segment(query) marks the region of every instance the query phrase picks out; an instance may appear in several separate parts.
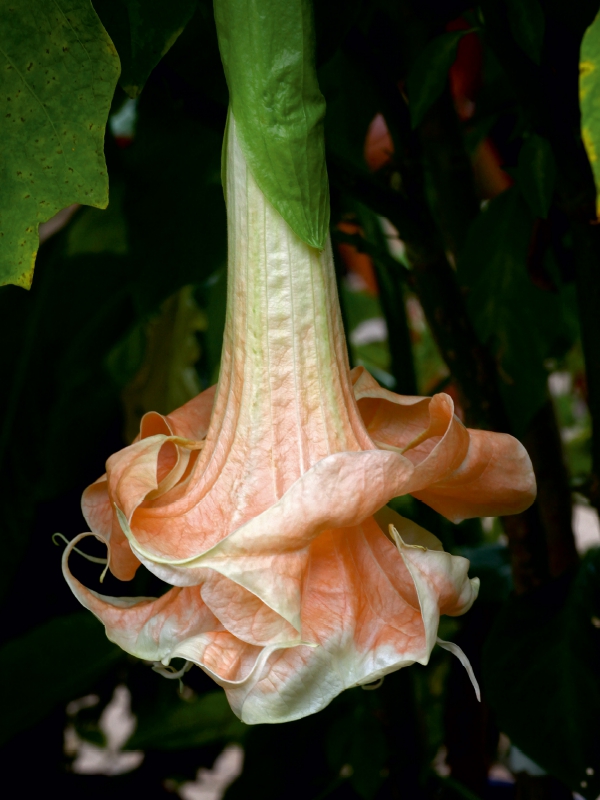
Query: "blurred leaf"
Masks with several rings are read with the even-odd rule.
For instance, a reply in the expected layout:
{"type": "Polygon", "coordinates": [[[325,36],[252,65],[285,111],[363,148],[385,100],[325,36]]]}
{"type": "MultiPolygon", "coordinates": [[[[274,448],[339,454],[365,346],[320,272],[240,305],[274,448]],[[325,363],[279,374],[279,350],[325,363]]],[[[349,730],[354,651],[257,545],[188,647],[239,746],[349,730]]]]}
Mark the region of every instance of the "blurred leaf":
{"type": "Polygon", "coordinates": [[[220,54],[215,20],[213,0],[197,0],[197,9],[173,47],[164,57],[159,66],[156,77],[169,83],[175,96],[186,105],[205,116],[205,121],[218,122],[224,129],[229,96],[225,74],[220,54]]]}
{"type": "MultiPolygon", "coordinates": [[[[0,333],[5,346],[0,353],[0,370],[5,381],[4,391],[0,393],[0,467],[3,485],[10,500],[0,504],[0,523],[6,539],[0,585],[0,595],[7,590],[26,547],[37,504],[71,489],[85,479],[87,469],[114,418],[119,415],[118,400],[119,387],[112,382],[104,364],[106,355],[131,324],[134,314],[131,299],[131,263],[125,256],[97,253],[65,257],[70,232],[67,228],[43,246],[38,259],[38,276],[29,294],[9,285],[0,289],[0,333]],[[35,447],[23,446],[23,432],[35,443],[35,447]]],[[[88,476],[93,481],[107,454],[88,476]]]]}
{"type": "MultiPolygon", "coordinates": [[[[141,419],[145,413],[152,410],[162,414],[167,414],[189,401],[202,390],[195,366],[200,356],[200,351],[196,333],[207,328],[207,318],[194,300],[193,287],[187,286],[163,302],[159,313],[143,325],[143,338],[145,342],[145,354],[139,368],[123,390],[122,397],[125,414],[125,440],[131,442],[139,432],[141,419]]],[[[133,359],[139,351],[139,328],[109,354],[109,364],[114,364],[111,373],[115,375],[115,359],[131,361],[123,351],[124,347],[134,349],[133,359]]]]}
{"type": "Polygon", "coordinates": [[[215,13],[220,49],[229,89],[231,107],[237,124],[241,147],[254,177],[268,199],[301,239],[320,250],[324,245],[329,225],[329,197],[323,129],[325,102],[318,85],[315,62],[315,45],[312,2],[305,0],[215,0],[215,13]]]}
{"type": "Polygon", "coordinates": [[[4,88],[6,98],[0,118],[0,131],[5,155],[3,169],[3,199],[0,216],[0,285],[12,283],[28,289],[31,284],[38,245],[38,226],[65,207],[76,202],[103,208],[108,204],[108,181],[103,149],[105,125],[119,72],[119,59],[107,33],[87,0],[69,0],[61,5],[51,0],[20,0],[14,4],[3,3],[0,7],[0,26],[3,32],[4,88]]]}
{"type": "MultiPolygon", "coordinates": [[[[243,773],[226,792],[225,800],[259,797],[263,800],[285,800],[289,797],[310,798],[340,797],[373,799],[389,775],[391,763],[398,765],[411,758],[409,745],[399,751],[392,751],[385,724],[393,729],[391,741],[402,749],[401,729],[405,723],[414,743],[414,720],[411,716],[412,686],[407,675],[386,676],[385,690],[368,691],[358,688],[347,690],[319,713],[282,725],[249,726],[244,742],[245,757],[243,773]],[[395,719],[400,707],[405,712],[402,720],[395,719]]],[[[418,771],[420,766],[413,761],[412,766],[418,771]]]]}
{"type": "Polygon", "coordinates": [[[547,218],[552,200],[556,175],[556,164],[550,143],[546,138],[532,133],[525,141],[519,153],[518,170],[518,182],[534,217],[547,218]]]}
{"type": "Polygon", "coordinates": [[[473,29],[446,32],[431,40],[419,55],[410,70],[407,80],[407,85],[409,100],[409,109],[412,127],[416,128],[421,122],[425,114],[442,92],[446,83],[448,72],[456,57],[458,43],[467,33],[471,33],[473,29]]]}
{"type": "Polygon", "coordinates": [[[90,253],[112,253],[116,255],[124,255],[128,253],[129,249],[127,229],[123,215],[123,204],[124,188],[123,183],[111,179],[110,194],[110,200],[107,209],[84,208],[80,210],[69,225],[66,231],[66,256],[75,256],[90,253]]]}
{"type": "Polygon", "coordinates": [[[564,579],[529,594],[511,598],[502,610],[486,643],[483,668],[484,686],[488,701],[496,713],[500,727],[520,749],[548,772],[564,781],[571,789],[592,800],[600,793],[600,618],[600,548],[587,555],[570,587],[564,579]]]}
{"type": "Polygon", "coordinates": [[[120,84],[130,97],[135,98],[139,95],[152,70],[171,47],[181,33],[196,9],[197,0],[115,0],[93,0],[93,4],[109,33],[120,56],[122,69],[121,73],[120,84]]]}
{"type": "Polygon", "coordinates": [[[475,547],[465,546],[457,548],[455,554],[467,558],[470,562],[469,577],[480,577],[481,586],[478,598],[479,603],[500,603],[507,600],[513,588],[510,560],[510,554],[507,546],[499,543],[486,543],[475,547]]]}
{"type": "Polygon", "coordinates": [[[538,0],[507,0],[509,21],[512,33],[515,40],[526,54],[538,65],[540,65],[545,25],[544,13],[538,0]]]}
{"type": "Polygon", "coordinates": [[[249,727],[244,744],[245,756],[243,774],[227,789],[223,800],[246,800],[251,797],[259,797],[263,800],[283,800],[291,795],[300,798],[317,798],[324,789],[338,782],[339,770],[332,771],[326,755],[326,742],[330,725],[339,716],[345,700],[352,699],[342,696],[318,714],[282,725],[258,725],[249,727]]]}
{"type": "Polygon", "coordinates": [[[343,41],[346,35],[357,19],[364,4],[364,0],[327,0],[323,2],[316,0],[313,4],[314,10],[317,47],[317,63],[319,67],[326,63],[334,54],[343,41]]]}
{"type": "Polygon", "coordinates": [[[89,691],[97,680],[125,655],[122,650],[107,640],[102,625],[88,612],[78,612],[51,620],[30,632],[3,645],[0,651],[0,705],[2,709],[0,720],[0,743],[4,743],[17,733],[35,724],[56,707],[89,691]]]}
{"type": "Polygon", "coordinates": [[[328,757],[334,774],[341,770],[347,775],[349,782],[360,797],[369,800],[374,797],[384,781],[386,773],[384,769],[389,755],[387,744],[377,713],[377,699],[373,699],[369,691],[355,700],[360,700],[330,726],[327,738],[327,747],[328,757]]]}
{"type": "Polygon", "coordinates": [[[490,344],[499,366],[500,384],[512,422],[518,435],[523,434],[530,420],[547,398],[547,375],[543,362],[558,351],[566,351],[577,335],[572,294],[569,290],[561,287],[559,275],[552,275],[558,285],[556,291],[542,290],[532,283],[527,270],[527,253],[533,227],[533,217],[520,192],[512,187],[494,199],[472,225],[458,267],[459,281],[468,290],[467,303],[477,333],[482,342],[490,344]]]}
{"type": "MultiPolygon", "coordinates": [[[[133,317],[131,298],[130,264],[127,259],[109,254],[88,254],[66,259],[54,273],[55,287],[44,308],[44,324],[39,332],[37,365],[45,361],[37,380],[32,374],[25,393],[30,393],[41,375],[45,375],[51,390],[44,408],[44,433],[40,440],[40,465],[43,470],[39,477],[38,497],[50,497],[79,480],[81,475],[80,464],[103,437],[107,427],[118,412],[118,386],[111,381],[105,362],[107,353],[121,336],[133,317]],[[68,438],[68,455],[58,460],[55,455],[64,449],[66,432],[72,433],[68,438]],[[50,325],[55,326],[51,336],[47,331],[50,325]]],[[[33,413],[39,402],[34,395],[24,398],[24,413],[33,413]]]]}
{"type": "Polygon", "coordinates": [[[196,288],[194,296],[206,318],[206,330],[199,332],[198,337],[200,341],[200,359],[196,366],[196,371],[200,376],[202,388],[207,388],[217,382],[219,377],[226,311],[227,289],[227,281],[226,268],[221,268],[208,279],[196,288]]]}
{"type": "Polygon", "coordinates": [[[327,102],[327,112],[325,120],[325,128],[327,148],[345,162],[349,162],[357,169],[366,171],[367,167],[364,154],[366,137],[369,126],[379,109],[377,92],[361,70],[339,50],[319,71],[319,84],[327,102]]]}
{"type": "Polygon", "coordinates": [[[597,191],[597,213],[600,218],[600,201],[598,197],[598,188],[600,184],[600,13],[584,34],[581,47],[580,60],[580,82],[579,87],[581,111],[581,134],[593,172],[597,191]]]}
{"type": "Polygon", "coordinates": [[[172,750],[194,748],[221,741],[225,742],[240,741],[247,731],[247,726],[232,713],[224,691],[215,691],[185,700],[177,694],[175,686],[171,683],[169,692],[162,691],[160,702],[143,706],[138,713],[138,723],[135,731],[125,745],[126,749],[163,750],[172,750]]]}
{"type": "Polygon", "coordinates": [[[148,84],[139,100],[135,142],[123,153],[127,179],[124,202],[131,251],[139,277],[134,286],[136,305],[140,318],[155,312],[164,300],[185,285],[202,283],[226,262],[226,213],[220,178],[222,131],[212,129],[186,111],[185,107],[161,84],[148,84]]]}

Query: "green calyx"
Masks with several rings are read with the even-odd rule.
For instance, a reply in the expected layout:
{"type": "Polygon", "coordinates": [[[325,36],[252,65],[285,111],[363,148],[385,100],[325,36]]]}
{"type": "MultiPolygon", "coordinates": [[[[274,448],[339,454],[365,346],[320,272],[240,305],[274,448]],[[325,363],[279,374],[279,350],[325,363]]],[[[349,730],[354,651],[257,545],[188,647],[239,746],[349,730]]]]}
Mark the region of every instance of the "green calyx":
{"type": "Polygon", "coordinates": [[[326,168],[323,125],[325,101],[319,89],[316,73],[314,31],[311,3],[307,0],[213,0],[220,50],[230,94],[230,106],[235,117],[242,149],[258,185],[272,204],[300,238],[311,246],[322,250],[325,243],[329,222],[329,192],[326,168]]]}

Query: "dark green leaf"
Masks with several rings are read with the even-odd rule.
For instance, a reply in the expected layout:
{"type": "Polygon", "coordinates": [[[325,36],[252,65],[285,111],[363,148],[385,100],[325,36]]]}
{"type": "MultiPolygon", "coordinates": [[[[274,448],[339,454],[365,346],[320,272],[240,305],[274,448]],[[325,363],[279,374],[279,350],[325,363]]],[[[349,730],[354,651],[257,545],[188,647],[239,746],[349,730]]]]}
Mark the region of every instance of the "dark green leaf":
{"type": "Polygon", "coordinates": [[[490,344],[499,366],[500,384],[512,422],[518,435],[522,435],[534,414],[543,404],[547,396],[547,377],[544,360],[567,348],[578,333],[572,324],[572,291],[560,287],[560,279],[556,274],[557,291],[543,290],[532,283],[527,270],[527,254],[533,228],[533,217],[520,192],[513,187],[494,199],[471,227],[466,245],[458,266],[459,280],[468,291],[468,309],[481,342],[490,344]]]}
{"type": "Polygon", "coordinates": [[[210,129],[186,113],[179,102],[160,86],[148,85],[140,98],[135,143],[125,152],[128,175],[124,204],[128,225],[130,246],[139,271],[139,278],[135,286],[136,305],[141,314],[153,313],[164,300],[185,285],[201,283],[226,262],[226,214],[220,178],[220,163],[222,131],[210,129]]]}
{"type": "Polygon", "coordinates": [[[224,691],[215,691],[186,700],[179,696],[173,683],[168,683],[162,693],[162,702],[144,706],[139,713],[137,728],[126,744],[127,749],[149,749],[170,750],[194,748],[221,741],[228,742],[241,740],[248,728],[232,713],[224,691]]]}
{"type": "Polygon", "coordinates": [[[534,216],[546,219],[552,200],[556,175],[556,165],[550,142],[545,138],[536,134],[532,134],[525,141],[519,154],[518,169],[518,181],[521,189],[534,216]]]}
{"type": "Polygon", "coordinates": [[[153,69],[177,39],[192,16],[196,8],[197,0],[116,0],[93,0],[94,6],[112,38],[120,57],[122,68],[120,84],[132,99],[138,96],[153,69]]]}
{"type": "MultiPolygon", "coordinates": [[[[0,288],[0,332],[6,345],[0,353],[0,370],[5,382],[0,397],[0,463],[4,486],[11,500],[0,504],[0,524],[5,533],[6,545],[0,581],[0,595],[7,591],[27,542],[37,503],[70,489],[82,480],[82,473],[118,411],[118,388],[112,383],[104,366],[105,355],[125,331],[133,316],[127,258],[109,253],[82,253],[70,258],[63,256],[68,237],[65,231],[42,247],[38,261],[38,276],[29,294],[11,286],[0,288]],[[36,447],[23,447],[21,433],[25,429],[36,447]]],[[[84,208],[82,218],[88,213],[101,215],[107,213],[84,208]]],[[[46,537],[54,531],[45,530],[46,537]]]]}
{"type": "Polygon", "coordinates": [[[20,0],[12,3],[3,2],[0,7],[0,27],[2,31],[3,93],[0,130],[4,154],[2,202],[0,209],[0,285],[11,283],[30,288],[38,246],[38,226],[63,208],[75,202],[105,208],[108,202],[108,182],[103,149],[105,125],[119,72],[119,61],[115,48],[88,0],[20,0]]]}
{"type": "Polygon", "coordinates": [[[389,756],[387,743],[377,716],[377,702],[367,693],[354,699],[361,702],[356,702],[353,707],[349,706],[346,714],[337,719],[330,727],[327,739],[327,748],[328,758],[334,774],[345,765],[350,783],[360,797],[369,800],[374,797],[384,780],[386,763],[389,756]]]}
{"type": "Polygon", "coordinates": [[[365,77],[364,73],[339,50],[319,71],[319,82],[327,102],[327,114],[325,120],[325,131],[328,150],[334,153],[336,157],[350,163],[358,170],[366,170],[367,166],[364,158],[365,140],[369,126],[379,109],[377,95],[372,85],[365,77]]]}
{"type": "Polygon", "coordinates": [[[571,587],[563,580],[528,595],[512,598],[503,609],[488,639],[484,652],[484,687],[488,701],[496,713],[499,725],[516,745],[549,773],[559,778],[584,797],[594,800],[600,792],[600,623],[600,548],[588,553],[571,587]]]}
{"type": "Polygon", "coordinates": [[[412,128],[416,128],[421,122],[426,112],[442,93],[447,79],[448,72],[456,57],[457,47],[461,38],[472,31],[466,30],[460,30],[443,33],[431,40],[417,58],[410,71],[407,81],[407,86],[409,98],[409,108],[412,128]]]}
{"type": "Polygon", "coordinates": [[[0,650],[0,743],[4,743],[17,733],[35,724],[57,706],[90,691],[98,679],[123,656],[123,652],[106,638],[102,625],[89,612],[78,612],[66,616],[55,618],[30,632],[5,644],[0,650]]]}
{"type": "Polygon", "coordinates": [[[301,0],[215,0],[215,13],[220,49],[229,88],[231,107],[237,124],[242,148],[256,181],[270,201],[301,239],[317,249],[324,246],[329,224],[329,195],[325,159],[323,128],[325,101],[319,89],[316,73],[314,31],[311,1],[301,0]]]}
{"type": "Polygon", "coordinates": [[[299,798],[313,798],[326,797],[328,787],[339,784],[339,772],[342,765],[338,762],[332,770],[327,751],[327,742],[331,725],[352,702],[362,699],[355,690],[351,690],[335,700],[331,705],[317,715],[313,715],[282,725],[264,725],[250,726],[244,743],[245,759],[243,774],[226,790],[225,800],[245,800],[259,796],[263,800],[281,800],[287,793],[299,798]]]}
{"type": "Polygon", "coordinates": [[[478,603],[499,603],[506,600],[513,588],[509,551],[506,546],[498,543],[485,543],[478,546],[464,546],[456,549],[456,554],[467,558],[470,562],[469,574],[471,578],[480,577],[481,586],[478,598],[478,603]]]}
{"type": "Polygon", "coordinates": [[[263,800],[278,800],[289,797],[323,799],[330,796],[338,798],[369,798],[390,796],[382,784],[395,781],[399,773],[404,778],[407,798],[419,796],[413,780],[425,764],[417,747],[418,727],[414,706],[414,683],[407,669],[385,677],[385,683],[374,692],[357,688],[346,691],[319,713],[282,725],[258,725],[249,727],[244,742],[245,760],[243,773],[226,792],[224,800],[234,800],[259,797],[263,800]]]}
{"type": "Polygon", "coordinates": [[[321,3],[317,0],[314,4],[315,23],[317,46],[317,63],[319,67],[326,63],[333,55],[352,26],[357,20],[363,5],[363,0],[327,0],[321,3]]]}
{"type": "Polygon", "coordinates": [[[540,64],[545,25],[544,13],[538,0],[507,0],[509,21],[513,37],[523,50],[536,64],[540,64]]]}

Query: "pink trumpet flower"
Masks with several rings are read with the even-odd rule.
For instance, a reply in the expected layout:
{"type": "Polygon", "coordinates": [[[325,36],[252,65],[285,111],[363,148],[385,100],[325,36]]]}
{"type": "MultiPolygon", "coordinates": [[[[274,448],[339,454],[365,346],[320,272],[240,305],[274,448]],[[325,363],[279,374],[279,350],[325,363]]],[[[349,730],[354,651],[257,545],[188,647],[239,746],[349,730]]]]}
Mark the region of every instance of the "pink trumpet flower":
{"type": "MultiPolygon", "coordinates": [[[[75,596],[104,623],[109,639],[139,658],[166,665],[178,657],[199,666],[225,689],[233,711],[246,723],[285,722],[319,711],[344,689],[369,683],[414,662],[426,664],[436,641],[440,614],[458,615],[467,611],[476,598],[479,580],[467,578],[468,560],[445,553],[435,536],[385,506],[390,499],[409,492],[454,522],[470,517],[512,514],[528,508],[536,493],[530,459],[520,443],[507,435],[466,429],[454,415],[450,396],[402,397],[380,387],[364,369],[349,370],[337,295],[330,242],[322,253],[303,243],[268,201],[247,166],[231,115],[227,135],[226,176],[229,264],[227,314],[219,383],[171,414],[148,413],[142,420],[139,440],[107,459],[107,473],[83,493],[83,512],[93,532],[75,537],[64,552],[63,571],[75,596]],[[110,569],[117,578],[130,581],[140,563],[173,587],[160,598],[108,598],[86,588],[69,572],[68,556],[80,539],[93,534],[108,545],[110,569]]],[[[456,646],[439,642],[464,660],[456,646]]]]}

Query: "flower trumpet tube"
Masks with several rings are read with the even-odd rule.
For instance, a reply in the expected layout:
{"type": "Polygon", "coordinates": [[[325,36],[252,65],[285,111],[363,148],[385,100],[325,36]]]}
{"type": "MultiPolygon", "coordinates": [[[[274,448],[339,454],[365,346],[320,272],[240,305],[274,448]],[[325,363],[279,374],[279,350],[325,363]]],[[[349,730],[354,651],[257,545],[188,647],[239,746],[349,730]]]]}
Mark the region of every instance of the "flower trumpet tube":
{"type": "Polygon", "coordinates": [[[140,564],[174,587],[160,598],[110,598],[85,588],[69,571],[69,554],[82,537],[74,539],[64,553],[63,571],[76,597],[104,623],[108,637],[132,655],[166,665],[180,657],[201,667],[225,690],[235,713],[247,723],[284,722],[319,711],[344,689],[371,682],[405,665],[427,662],[435,644],[440,614],[461,615],[474,603],[479,582],[467,578],[468,560],[445,553],[436,537],[385,507],[390,498],[410,493],[455,522],[473,516],[521,512],[534,500],[535,484],[530,461],[522,445],[510,436],[466,429],[454,415],[452,400],[443,393],[430,398],[402,397],[380,387],[364,369],[349,370],[329,241],[322,253],[303,242],[267,200],[248,167],[230,113],[226,144],[226,188],[229,262],[227,313],[219,383],[169,415],[146,414],[138,440],[108,459],[106,474],[84,492],[83,511],[93,534],[107,543],[110,569],[118,579],[131,580],[140,564]]]}

